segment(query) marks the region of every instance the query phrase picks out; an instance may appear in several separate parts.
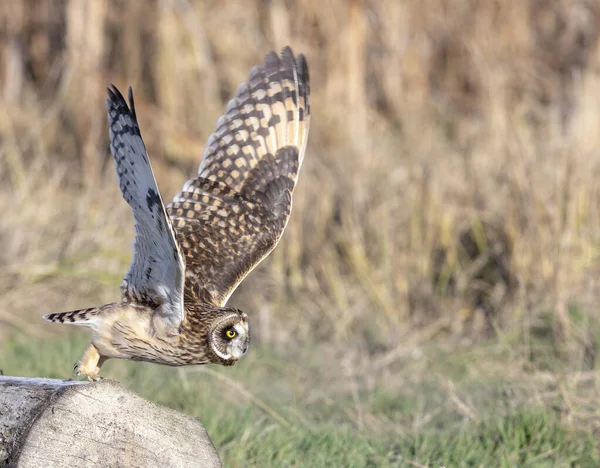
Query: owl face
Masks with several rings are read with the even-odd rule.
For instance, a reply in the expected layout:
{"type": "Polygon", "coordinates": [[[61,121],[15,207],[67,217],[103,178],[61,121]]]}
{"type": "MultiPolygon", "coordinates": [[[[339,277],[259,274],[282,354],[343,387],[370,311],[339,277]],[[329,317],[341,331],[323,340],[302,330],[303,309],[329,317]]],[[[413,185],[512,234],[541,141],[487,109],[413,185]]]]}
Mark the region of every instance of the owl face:
{"type": "Polygon", "coordinates": [[[209,332],[209,344],[212,350],[219,358],[232,364],[243,356],[247,351],[249,345],[250,339],[248,323],[246,314],[236,309],[227,309],[226,313],[213,324],[209,332]]]}

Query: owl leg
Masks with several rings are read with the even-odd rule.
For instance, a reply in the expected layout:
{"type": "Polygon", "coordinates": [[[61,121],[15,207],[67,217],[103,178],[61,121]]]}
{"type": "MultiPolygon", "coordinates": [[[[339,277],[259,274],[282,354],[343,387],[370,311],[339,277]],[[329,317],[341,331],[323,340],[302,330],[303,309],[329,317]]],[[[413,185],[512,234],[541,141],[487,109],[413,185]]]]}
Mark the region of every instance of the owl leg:
{"type": "Polygon", "coordinates": [[[74,366],[74,371],[77,376],[84,375],[91,381],[96,381],[102,379],[98,374],[102,365],[105,361],[106,357],[101,356],[97,348],[91,343],[90,343],[84,352],[83,356],[74,366]]]}

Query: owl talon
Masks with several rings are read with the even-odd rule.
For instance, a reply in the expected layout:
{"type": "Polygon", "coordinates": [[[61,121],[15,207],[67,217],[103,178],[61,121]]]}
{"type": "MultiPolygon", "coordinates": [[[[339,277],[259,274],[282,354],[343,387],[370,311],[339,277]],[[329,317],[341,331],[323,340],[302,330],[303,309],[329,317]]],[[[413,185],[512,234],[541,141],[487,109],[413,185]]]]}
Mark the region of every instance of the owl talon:
{"type": "Polygon", "coordinates": [[[93,382],[103,379],[98,374],[100,370],[100,367],[105,360],[105,358],[101,356],[92,343],[86,349],[82,358],[82,359],[76,362],[73,368],[76,375],[79,376],[85,375],[89,381],[93,382]]]}
{"type": "Polygon", "coordinates": [[[85,375],[90,382],[94,382],[105,379],[102,376],[98,375],[100,368],[96,366],[93,372],[87,371],[80,360],[74,366],[75,375],[80,376],[85,375]]]}

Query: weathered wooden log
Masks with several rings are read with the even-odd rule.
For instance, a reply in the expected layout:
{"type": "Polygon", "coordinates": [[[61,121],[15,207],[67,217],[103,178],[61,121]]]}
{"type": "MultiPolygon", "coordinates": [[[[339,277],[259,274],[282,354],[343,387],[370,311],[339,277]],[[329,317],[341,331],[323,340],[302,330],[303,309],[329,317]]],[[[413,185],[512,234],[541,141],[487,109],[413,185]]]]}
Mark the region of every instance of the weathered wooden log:
{"type": "Polygon", "coordinates": [[[205,429],[198,420],[150,402],[124,389],[116,382],[107,380],[95,383],[35,378],[0,377],[0,467],[186,467],[221,467],[220,459],[205,429]]]}

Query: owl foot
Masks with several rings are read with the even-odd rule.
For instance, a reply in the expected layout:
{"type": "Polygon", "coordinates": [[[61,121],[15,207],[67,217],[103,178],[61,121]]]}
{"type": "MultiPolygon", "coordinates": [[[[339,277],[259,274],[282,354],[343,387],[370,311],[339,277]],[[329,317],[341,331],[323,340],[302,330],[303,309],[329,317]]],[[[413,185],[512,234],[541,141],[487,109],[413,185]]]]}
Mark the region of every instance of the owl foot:
{"type": "Polygon", "coordinates": [[[93,371],[86,369],[86,368],[82,361],[77,361],[73,368],[76,376],[80,376],[85,375],[91,383],[102,379],[104,378],[98,375],[100,368],[96,366],[93,371]]]}
{"type": "Polygon", "coordinates": [[[86,375],[89,381],[94,382],[102,379],[102,377],[98,375],[102,364],[104,362],[105,358],[100,355],[96,347],[91,343],[86,349],[81,359],[74,364],[74,371],[77,376],[86,375]]]}

